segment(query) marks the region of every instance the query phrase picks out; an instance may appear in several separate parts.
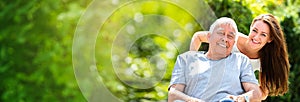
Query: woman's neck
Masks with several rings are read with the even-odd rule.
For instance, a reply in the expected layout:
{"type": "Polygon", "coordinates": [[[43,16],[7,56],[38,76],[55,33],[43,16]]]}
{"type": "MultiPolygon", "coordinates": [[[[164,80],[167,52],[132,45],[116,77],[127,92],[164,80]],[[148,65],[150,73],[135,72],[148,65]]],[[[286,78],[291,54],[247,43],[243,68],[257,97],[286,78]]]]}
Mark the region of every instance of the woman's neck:
{"type": "Polygon", "coordinates": [[[249,49],[249,48],[246,42],[242,43],[238,43],[237,46],[241,53],[245,54],[245,55],[251,59],[255,59],[259,58],[258,51],[249,49]]]}

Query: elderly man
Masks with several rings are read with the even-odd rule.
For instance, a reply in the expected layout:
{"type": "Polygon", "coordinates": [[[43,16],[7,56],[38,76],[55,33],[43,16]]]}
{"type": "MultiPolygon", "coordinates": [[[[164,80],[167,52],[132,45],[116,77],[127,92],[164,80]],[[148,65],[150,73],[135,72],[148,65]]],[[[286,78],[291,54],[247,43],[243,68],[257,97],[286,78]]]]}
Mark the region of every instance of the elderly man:
{"type": "Polygon", "coordinates": [[[238,53],[231,53],[231,51],[235,41],[235,34],[238,32],[236,24],[231,18],[222,17],[214,22],[211,26],[209,33],[207,36],[209,43],[209,48],[207,53],[199,52],[192,52],[192,51],[181,54],[178,56],[172,74],[169,90],[168,101],[173,102],[174,100],[193,101],[213,101],[211,102],[219,101],[227,97],[231,98],[235,101],[260,101],[261,93],[259,88],[257,79],[256,79],[250,64],[248,57],[242,54],[238,53]]]}

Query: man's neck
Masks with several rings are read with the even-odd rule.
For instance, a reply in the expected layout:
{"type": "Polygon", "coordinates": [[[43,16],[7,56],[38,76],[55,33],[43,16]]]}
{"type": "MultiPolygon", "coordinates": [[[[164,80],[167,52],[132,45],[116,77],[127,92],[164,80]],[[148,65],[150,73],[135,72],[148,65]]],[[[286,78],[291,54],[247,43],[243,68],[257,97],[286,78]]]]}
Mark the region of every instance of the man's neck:
{"type": "Polygon", "coordinates": [[[208,51],[205,55],[208,59],[213,60],[220,60],[227,57],[228,55],[227,56],[224,52],[224,54],[220,54],[212,52],[213,51],[208,51]]]}

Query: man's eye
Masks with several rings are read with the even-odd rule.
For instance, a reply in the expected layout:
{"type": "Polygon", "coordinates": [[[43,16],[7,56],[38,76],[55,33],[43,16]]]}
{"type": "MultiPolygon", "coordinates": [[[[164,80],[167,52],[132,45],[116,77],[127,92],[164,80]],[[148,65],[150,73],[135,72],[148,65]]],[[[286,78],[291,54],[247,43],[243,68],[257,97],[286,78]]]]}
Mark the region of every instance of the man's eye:
{"type": "Polygon", "coordinates": [[[228,39],[232,39],[235,38],[231,35],[228,35],[227,37],[228,39]]]}

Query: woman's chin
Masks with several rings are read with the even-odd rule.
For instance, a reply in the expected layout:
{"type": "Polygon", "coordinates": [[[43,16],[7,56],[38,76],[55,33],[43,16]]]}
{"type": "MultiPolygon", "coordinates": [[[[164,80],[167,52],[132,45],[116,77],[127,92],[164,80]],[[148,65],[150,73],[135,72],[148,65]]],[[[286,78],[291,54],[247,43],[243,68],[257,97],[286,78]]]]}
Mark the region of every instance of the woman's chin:
{"type": "Polygon", "coordinates": [[[252,50],[256,50],[261,48],[260,45],[262,44],[258,44],[250,42],[248,44],[249,47],[246,47],[252,50]]]}

